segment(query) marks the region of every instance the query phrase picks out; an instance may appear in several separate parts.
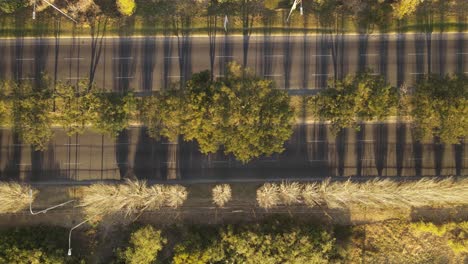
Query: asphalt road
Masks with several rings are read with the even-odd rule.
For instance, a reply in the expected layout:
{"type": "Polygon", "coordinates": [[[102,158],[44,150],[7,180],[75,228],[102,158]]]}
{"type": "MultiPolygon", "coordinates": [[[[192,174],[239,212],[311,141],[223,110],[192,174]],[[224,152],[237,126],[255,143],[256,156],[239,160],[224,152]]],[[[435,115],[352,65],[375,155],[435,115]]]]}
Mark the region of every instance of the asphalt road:
{"type": "Polygon", "coordinates": [[[62,131],[57,130],[54,138],[46,152],[33,152],[29,146],[22,145],[14,138],[9,130],[0,130],[0,178],[37,182],[52,181],[119,180],[132,175],[140,179],[163,180],[170,178],[177,178],[182,180],[267,179],[294,178],[293,179],[336,176],[435,176],[468,175],[468,144],[443,145],[432,142],[418,143],[412,139],[410,124],[398,123],[365,124],[359,133],[349,128],[335,138],[330,134],[327,126],[322,124],[298,125],[291,139],[285,145],[285,151],[281,154],[260,158],[246,164],[239,163],[231,156],[225,156],[222,152],[207,156],[200,154],[195,143],[181,141],[178,145],[150,139],[143,128],[131,128],[115,140],[90,131],[80,136],[70,138],[62,131]]]}
{"type": "Polygon", "coordinates": [[[410,84],[419,76],[425,73],[443,73],[468,72],[468,54],[467,33],[409,34],[346,35],[338,36],[325,34],[311,35],[259,35],[250,37],[223,35],[211,40],[207,37],[151,37],[137,38],[127,37],[105,38],[101,41],[87,37],[65,38],[32,38],[0,39],[0,78],[12,78],[24,81],[33,80],[45,72],[57,80],[74,82],[91,77],[98,85],[109,90],[120,91],[130,89],[137,91],[155,91],[168,88],[172,83],[187,80],[192,73],[204,70],[211,70],[215,76],[224,76],[226,62],[233,61],[243,63],[255,70],[258,75],[275,80],[278,89],[289,89],[293,93],[313,92],[325,87],[329,78],[345,76],[367,68],[378,74],[383,74],[392,85],[410,84]]]}

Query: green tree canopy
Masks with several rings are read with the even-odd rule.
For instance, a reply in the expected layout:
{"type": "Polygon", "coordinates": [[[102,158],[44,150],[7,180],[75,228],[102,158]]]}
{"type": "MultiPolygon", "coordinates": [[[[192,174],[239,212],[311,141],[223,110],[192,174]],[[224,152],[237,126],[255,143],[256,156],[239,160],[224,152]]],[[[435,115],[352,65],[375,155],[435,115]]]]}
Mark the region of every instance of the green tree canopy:
{"type": "Polygon", "coordinates": [[[76,256],[66,258],[66,247],[63,246],[67,244],[67,230],[60,228],[42,227],[17,228],[5,230],[0,233],[0,263],[35,263],[48,264],[71,263],[67,261],[73,260],[77,261],[76,256]]]}
{"type": "Polygon", "coordinates": [[[334,240],[328,232],[314,227],[302,225],[291,225],[281,222],[277,222],[259,225],[252,225],[240,227],[230,227],[220,230],[219,235],[194,233],[186,235],[182,243],[176,246],[173,261],[174,264],[183,263],[272,263],[305,263],[328,263],[332,256],[334,249],[334,240]]]}
{"type": "Polygon", "coordinates": [[[365,72],[354,76],[347,76],[344,80],[329,84],[329,87],[317,95],[311,98],[311,109],[315,116],[323,120],[330,121],[333,134],[338,132],[343,128],[352,127],[359,129],[357,121],[383,120],[394,112],[398,104],[398,95],[396,89],[385,82],[382,76],[374,76],[369,72],[365,72]]]}
{"type": "Polygon", "coordinates": [[[125,16],[132,16],[136,9],[136,5],[135,0],[116,0],[117,9],[119,12],[121,14],[125,16]]]}
{"type": "Polygon", "coordinates": [[[162,236],[160,230],[156,230],[151,226],[146,226],[137,230],[131,234],[130,241],[130,245],[124,250],[118,250],[118,256],[120,261],[127,264],[149,264],[153,263],[156,259],[159,252],[167,242],[167,239],[162,236]]]}
{"type": "Polygon", "coordinates": [[[94,122],[96,108],[95,110],[94,106],[98,99],[96,96],[94,86],[89,89],[87,81],[81,81],[77,87],[63,83],[58,83],[56,87],[56,98],[55,96],[56,110],[54,113],[54,118],[56,123],[62,126],[68,135],[71,136],[75,134],[82,134],[88,125],[92,125],[94,122]]]}
{"type": "Polygon", "coordinates": [[[113,93],[108,93],[104,91],[98,91],[96,94],[96,99],[91,107],[93,110],[95,115],[93,119],[95,123],[93,125],[95,129],[112,137],[116,137],[120,132],[128,127],[130,122],[135,115],[136,107],[136,101],[132,93],[122,94],[124,95],[113,93]]]}
{"type": "Polygon", "coordinates": [[[414,94],[413,94],[410,100],[410,111],[415,123],[416,133],[417,139],[427,139],[433,136],[439,137],[442,142],[447,143],[458,143],[461,138],[468,136],[468,79],[466,75],[445,76],[443,77],[436,75],[430,75],[416,83],[414,94]]]}
{"type": "Polygon", "coordinates": [[[142,98],[140,102],[139,109],[140,118],[147,127],[149,136],[158,140],[162,136],[167,138],[171,141],[176,141],[178,136],[182,134],[182,130],[184,115],[186,113],[184,110],[184,93],[180,90],[170,90],[157,96],[150,96],[142,98]]]}
{"type": "Polygon", "coordinates": [[[39,85],[35,89],[31,83],[25,83],[17,84],[12,93],[12,105],[13,127],[14,131],[18,134],[21,140],[25,143],[30,144],[37,150],[43,150],[47,148],[47,144],[53,136],[52,125],[53,118],[51,114],[53,102],[52,104],[51,92],[46,83],[39,85]]]}
{"type": "Polygon", "coordinates": [[[25,0],[0,0],[0,11],[1,11],[8,14],[13,13],[19,9],[28,5],[29,3],[29,1],[25,0]]]}
{"type": "Polygon", "coordinates": [[[238,160],[246,162],[256,157],[282,152],[284,142],[289,139],[292,133],[293,113],[289,103],[290,99],[286,92],[274,89],[272,81],[259,79],[248,70],[244,69],[239,65],[234,63],[228,66],[226,77],[211,82],[209,72],[202,72],[193,76],[184,91],[171,91],[143,100],[140,106],[140,116],[142,120],[148,127],[149,135],[155,138],[163,136],[173,140],[179,134],[183,135],[185,140],[197,140],[201,153],[214,153],[222,146],[226,154],[233,154],[238,160]]]}

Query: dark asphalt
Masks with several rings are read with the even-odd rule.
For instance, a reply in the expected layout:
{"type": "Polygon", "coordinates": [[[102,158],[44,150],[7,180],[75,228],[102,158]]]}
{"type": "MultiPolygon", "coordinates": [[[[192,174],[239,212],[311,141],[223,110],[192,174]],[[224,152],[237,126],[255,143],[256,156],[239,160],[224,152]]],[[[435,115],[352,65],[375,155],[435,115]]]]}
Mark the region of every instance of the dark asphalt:
{"type": "Polygon", "coordinates": [[[191,181],[202,180],[247,179],[316,178],[332,176],[435,176],[468,175],[468,144],[444,145],[431,142],[419,143],[413,141],[409,124],[399,123],[365,124],[359,133],[350,128],[336,137],[331,136],[326,125],[320,124],[298,125],[290,141],[286,143],[284,153],[257,159],[247,164],[242,164],[230,156],[226,156],[221,153],[206,156],[199,153],[196,143],[182,142],[176,145],[150,139],[142,128],[132,128],[120,135],[116,141],[92,132],[88,132],[81,136],[70,138],[61,131],[56,131],[56,135],[45,152],[32,152],[30,147],[19,144],[13,137],[9,130],[0,130],[1,142],[0,162],[1,178],[36,182],[53,181],[118,180],[133,175],[140,179],[145,179],[157,181],[172,178],[191,181]]]}
{"type": "Polygon", "coordinates": [[[226,62],[237,61],[253,68],[258,75],[275,80],[278,88],[291,90],[292,93],[308,93],[314,90],[326,87],[327,79],[334,77],[339,78],[351,73],[368,68],[379,74],[383,74],[392,85],[410,84],[419,76],[425,73],[443,73],[468,72],[468,46],[466,33],[444,33],[424,34],[413,34],[350,35],[338,36],[325,34],[311,35],[261,35],[244,38],[240,36],[220,35],[213,42],[207,37],[151,37],[137,38],[125,37],[107,38],[93,46],[93,39],[88,37],[64,38],[32,38],[0,39],[0,78],[13,78],[24,81],[36,78],[42,73],[48,73],[53,79],[74,82],[91,76],[98,85],[109,90],[119,91],[130,89],[137,91],[155,91],[168,88],[171,83],[186,80],[195,72],[211,69],[215,76],[223,76],[226,62]]]}

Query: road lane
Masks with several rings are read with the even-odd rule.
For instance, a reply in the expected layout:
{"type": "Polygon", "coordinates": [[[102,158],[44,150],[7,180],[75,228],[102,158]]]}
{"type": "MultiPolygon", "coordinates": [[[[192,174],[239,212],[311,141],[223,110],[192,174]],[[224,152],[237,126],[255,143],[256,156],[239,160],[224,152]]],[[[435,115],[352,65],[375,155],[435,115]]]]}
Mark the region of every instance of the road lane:
{"type": "Polygon", "coordinates": [[[303,89],[312,90],[326,87],[327,80],[335,76],[339,78],[363,69],[370,69],[385,76],[392,85],[410,84],[419,76],[430,71],[434,73],[468,72],[467,42],[465,33],[433,34],[346,35],[342,36],[328,35],[259,35],[251,36],[246,42],[242,36],[218,36],[214,42],[210,42],[208,37],[184,37],[104,38],[102,46],[92,49],[90,38],[80,37],[73,39],[65,38],[56,40],[51,38],[0,39],[0,77],[27,80],[36,78],[45,72],[57,80],[74,82],[90,76],[93,56],[100,58],[95,66],[94,82],[108,90],[121,91],[129,88],[138,91],[157,91],[169,87],[171,83],[187,80],[192,73],[204,70],[212,70],[214,75],[220,77],[224,76],[226,64],[231,61],[243,63],[245,54],[247,66],[252,68],[258,75],[274,80],[279,89],[303,89]]]}
{"type": "Polygon", "coordinates": [[[134,173],[139,179],[160,180],[173,177],[190,180],[201,179],[289,178],[340,176],[430,176],[468,175],[468,143],[452,145],[429,142],[420,143],[413,140],[410,124],[400,123],[383,123],[365,124],[358,133],[353,129],[346,129],[337,136],[331,136],[328,125],[318,123],[296,126],[293,136],[285,145],[284,153],[256,159],[246,164],[239,163],[231,156],[226,156],[221,152],[210,155],[202,155],[194,143],[180,141],[178,145],[170,144],[166,141],[156,141],[148,137],[144,129],[135,127],[124,132],[115,140],[91,131],[79,136],[69,138],[62,130],[57,130],[46,152],[33,152],[29,146],[19,144],[18,140],[13,137],[10,130],[1,130],[0,163],[1,178],[27,181],[78,180],[119,180],[134,173]]]}

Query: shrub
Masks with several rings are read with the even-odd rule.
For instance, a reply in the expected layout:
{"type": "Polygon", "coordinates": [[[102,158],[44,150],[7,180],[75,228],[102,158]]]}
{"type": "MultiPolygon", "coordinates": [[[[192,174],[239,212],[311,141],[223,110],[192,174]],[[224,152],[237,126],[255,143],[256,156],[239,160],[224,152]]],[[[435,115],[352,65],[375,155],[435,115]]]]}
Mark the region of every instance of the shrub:
{"type": "Polygon", "coordinates": [[[295,182],[292,183],[284,182],[279,185],[279,194],[280,200],[282,204],[289,205],[302,202],[301,201],[301,197],[302,187],[299,183],[295,182]]]}
{"type": "Polygon", "coordinates": [[[166,199],[167,203],[165,204],[170,207],[177,208],[181,206],[185,201],[187,198],[188,194],[186,188],[180,185],[171,185],[173,186],[168,186],[165,191],[166,199]]]}
{"type": "Polygon", "coordinates": [[[162,185],[156,185],[148,187],[144,181],[133,181],[127,180],[125,184],[114,185],[100,184],[94,184],[83,189],[83,196],[80,202],[80,207],[84,207],[84,211],[89,217],[110,215],[122,213],[126,216],[141,213],[147,210],[156,210],[163,206],[168,206],[176,208],[182,205],[188,196],[185,187],[178,185],[170,186],[166,187],[162,185]]]}
{"type": "Polygon", "coordinates": [[[212,195],[213,203],[218,206],[223,208],[225,204],[231,200],[232,196],[231,188],[229,184],[224,184],[222,185],[218,185],[214,187],[212,191],[212,195]]]}
{"type": "Polygon", "coordinates": [[[277,185],[269,183],[265,183],[264,185],[257,190],[257,201],[260,207],[267,209],[276,206],[280,203],[279,189],[277,185]]]}
{"type": "Polygon", "coordinates": [[[163,246],[167,243],[167,239],[161,236],[161,230],[156,230],[151,226],[146,226],[139,229],[131,234],[130,242],[130,246],[123,250],[119,250],[118,255],[119,259],[124,263],[129,264],[148,264],[152,263],[156,260],[158,253],[162,250],[163,246]]]}
{"type": "MultiPolygon", "coordinates": [[[[23,185],[13,182],[7,183],[0,183],[0,214],[5,213],[13,213],[18,212],[24,209],[28,206],[31,201],[31,198],[29,194],[30,188],[31,187],[23,185]]],[[[33,191],[32,199],[33,201],[38,191],[33,191]]]]}

